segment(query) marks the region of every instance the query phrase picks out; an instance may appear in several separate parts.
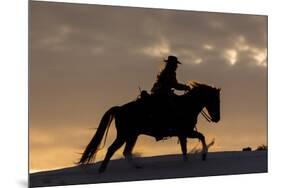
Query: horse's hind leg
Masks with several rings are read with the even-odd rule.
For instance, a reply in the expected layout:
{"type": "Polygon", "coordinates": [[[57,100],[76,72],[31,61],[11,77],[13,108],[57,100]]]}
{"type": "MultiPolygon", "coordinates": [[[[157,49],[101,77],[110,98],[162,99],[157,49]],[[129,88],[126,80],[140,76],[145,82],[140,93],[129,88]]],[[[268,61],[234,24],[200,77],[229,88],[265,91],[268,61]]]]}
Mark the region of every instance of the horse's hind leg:
{"type": "Polygon", "coordinates": [[[141,166],[136,163],[135,162],[133,159],[132,155],[132,151],[134,147],[137,140],[137,136],[133,136],[127,139],[125,147],[123,153],[124,156],[127,161],[136,168],[141,168],[141,166]]]}
{"type": "Polygon", "coordinates": [[[180,143],[183,156],[183,160],[186,161],[188,160],[187,155],[187,141],[186,137],[182,136],[179,136],[179,139],[180,143]]]}
{"type": "Polygon", "coordinates": [[[103,161],[99,169],[99,171],[100,173],[105,171],[106,168],[108,163],[115,152],[117,150],[123,145],[125,141],[119,137],[117,137],[110,147],[109,147],[104,160],[103,161]]]}
{"type": "Polygon", "coordinates": [[[197,131],[193,131],[187,135],[189,136],[187,137],[192,138],[197,138],[201,141],[202,145],[202,160],[206,160],[208,149],[207,144],[206,146],[205,136],[201,133],[197,131]]]}

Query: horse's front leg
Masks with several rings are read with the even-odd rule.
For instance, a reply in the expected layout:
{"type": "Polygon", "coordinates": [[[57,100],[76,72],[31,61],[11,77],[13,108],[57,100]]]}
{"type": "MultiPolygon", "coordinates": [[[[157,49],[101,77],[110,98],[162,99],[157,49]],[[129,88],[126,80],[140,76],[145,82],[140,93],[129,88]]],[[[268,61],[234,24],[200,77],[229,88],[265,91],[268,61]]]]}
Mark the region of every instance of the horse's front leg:
{"type": "Polygon", "coordinates": [[[207,155],[208,151],[208,148],[206,144],[205,137],[203,134],[197,131],[193,131],[189,133],[188,136],[190,138],[197,138],[201,141],[202,145],[202,160],[206,160],[207,155]]]}
{"type": "Polygon", "coordinates": [[[183,158],[184,161],[187,161],[188,160],[187,153],[187,139],[186,138],[188,137],[184,136],[179,136],[179,139],[181,147],[183,158]]]}

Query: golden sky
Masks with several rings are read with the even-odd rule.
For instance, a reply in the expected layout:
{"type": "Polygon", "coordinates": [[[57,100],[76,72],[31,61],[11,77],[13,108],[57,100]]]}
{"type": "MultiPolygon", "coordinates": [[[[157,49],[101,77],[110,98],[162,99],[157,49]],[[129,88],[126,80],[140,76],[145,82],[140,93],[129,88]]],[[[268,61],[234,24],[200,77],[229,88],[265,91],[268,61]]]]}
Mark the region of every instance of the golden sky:
{"type": "MultiPolygon", "coordinates": [[[[31,1],[30,6],[30,37],[29,50],[30,54],[29,71],[29,115],[30,166],[31,170],[53,169],[73,165],[78,159],[81,153],[92,137],[101,117],[110,107],[124,104],[136,98],[139,93],[138,86],[149,91],[155,80],[157,73],[163,64],[162,60],[169,54],[175,54],[183,64],[179,66],[177,77],[180,82],[185,82],[189,80],[196,80],[222,88],[221,103],[221,121],[217,124],[209,124],[199,115],[198,128],[206,137],[208,143],[215,139],[215,144],[209,151],[240,150],[244,147],[249,146],[255,148],[259,145],[267,143],[267,16],[246,15],[151,9],[58,3],[31,1]]],[[[134,152],[143,156],[158,155],[181,152],[176,138],[165,141],[156,142],[153,138],[146,136],[140,136],[135,148],[134,152]]],[[[115,129],[112,122],[107,147],[115,137],[115,129]]],[[[189,140],[188,150],[200,145],[197,140],[189,140]]],[[[106,150],[102,150],[97,156],[98,160],[102,159],[106,150]]],[[[115,158],[121,157],[122,150],[118,150],[115,158]]]]}

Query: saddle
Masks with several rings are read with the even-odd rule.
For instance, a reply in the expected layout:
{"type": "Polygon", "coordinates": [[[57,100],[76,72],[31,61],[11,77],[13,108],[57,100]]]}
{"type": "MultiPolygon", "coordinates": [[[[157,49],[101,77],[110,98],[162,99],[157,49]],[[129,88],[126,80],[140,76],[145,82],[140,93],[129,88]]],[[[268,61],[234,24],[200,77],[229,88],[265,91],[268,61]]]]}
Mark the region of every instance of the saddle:
{"type": "Polygon", "coordinates": [[[162,114],[160,115],[172,115],[177,112],[176,105],[174,101],[174,99],[176,96],[177,95],[171,96],[164,96],[150,95],[146,90],[142,90],[140,93],[140,94],[137,99],[137,102],[141,104],[146,107],[146,110],[148,110],[151,112],[158,114],[158,112],[162,114]]]}
{"type": "MultiPolygon", "coordinates": [[[[177,96],[178,95],[170,96],[163,96],[153,95],[149,94],[146,90],[142,90],[136,101],[137,102],[145,106],[151,110],[152,109],[156,110],[156,112],[162,112],[162,116],[163,114],[163,113],[167,112],[166,116],[167,115],[171,114],[172,115],[177,112],[177,108],[175,103],[175,99],[177,96]]],[[[155,114],[155,111],[154,112],[155,114]]]]}
{"type": "Polygon", "coordinates": [[[145,116],[152,122],[151,125],[155,127],[156,132],[160,132],[155,137],[157,141],[165,139],[168,136],[174,132],[174,127],[172,127],[172,126],[177,115],[176,105],[171,102],[173,101],[168,99],[170,98],[165,97],[161,97],[153,95],[150,95],[147,91],[143,90],[142,90],[136,102],[140,105],[140,109],[141,108],[144,115],[145,116]]]}

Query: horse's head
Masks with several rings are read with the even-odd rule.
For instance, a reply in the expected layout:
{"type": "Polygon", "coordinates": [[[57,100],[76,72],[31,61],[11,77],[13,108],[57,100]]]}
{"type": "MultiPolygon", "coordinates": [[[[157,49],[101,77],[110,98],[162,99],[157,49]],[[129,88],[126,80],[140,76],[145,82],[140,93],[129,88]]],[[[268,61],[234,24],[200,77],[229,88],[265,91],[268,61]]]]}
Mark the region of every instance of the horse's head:
{"type": "Polygon", "coordinates": [[[207,110],[210,116],[211,121],[217,123],[220,119],[220,88],[216,88],[208,85],[195,82],[192,82],[188,84],[191,86],[191,89],[189,93],[197,97],[198,100],[202,102],[203,108],[204,106],[207,110]]]}

